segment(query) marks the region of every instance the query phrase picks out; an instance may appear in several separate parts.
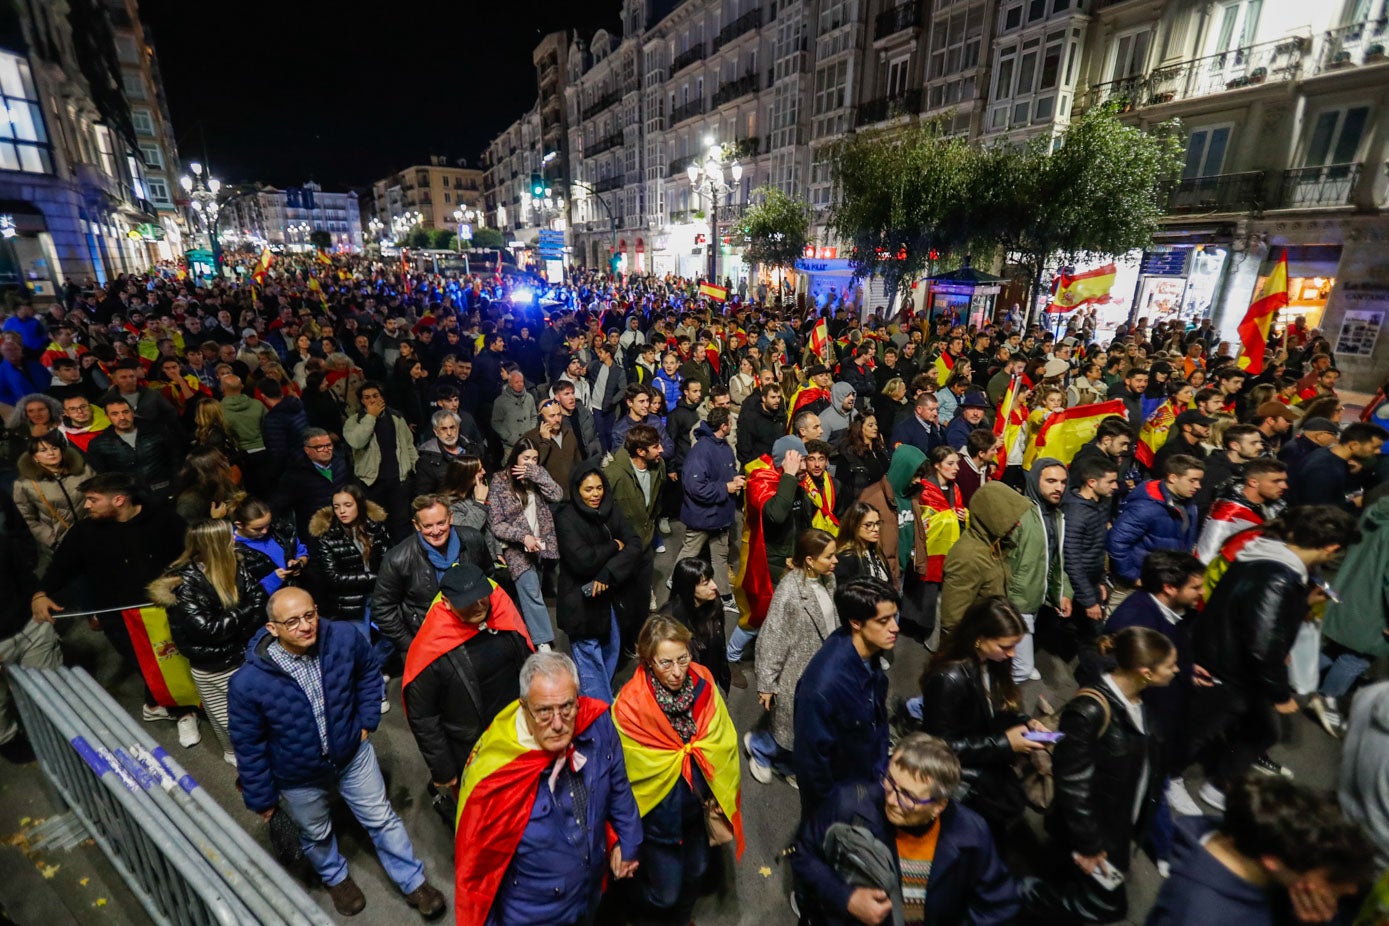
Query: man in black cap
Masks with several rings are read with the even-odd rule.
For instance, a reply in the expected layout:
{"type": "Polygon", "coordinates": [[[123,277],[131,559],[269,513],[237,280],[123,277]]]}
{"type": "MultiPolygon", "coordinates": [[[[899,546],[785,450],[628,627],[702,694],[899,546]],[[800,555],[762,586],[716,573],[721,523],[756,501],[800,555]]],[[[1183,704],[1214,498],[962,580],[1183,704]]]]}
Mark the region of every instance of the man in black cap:
{"type": "Polygon", "coordinates": [[[963,449],[968,440],[970,432],[982,425],[990,405],[983,391],[974,390],[966,393],[959,404],[959,412],[946,429],[944,443],[957,449],[963,449]]]}
{"type": "Polygon", "coordinates": [[[452,825],[459,778],[475,743],[500,710],[514,700],[519,669],[533,650],[523,619],[506,592],[487,579],[482,570],[470,562],[449,566],[440,583],[440,589],[408,651],[402,685],[402,697],[411,730],[430,770],[435,805],[452,825]]]}
{"type": "Polygon", "coordinates": [[[1298,435],[1286,443],[1277,454],[1279,460],[1286,465],[1290,474],[1296,472],[1305,458],[1316,449],[1329,446],[1337,441],[1340,429],[1330,419],[1319,416],[1307,419],[1301,423],[1298,435]]]}
{"type": "Polygon", "coordinates": [[[1196,410],[1187,410],[1178,415],[1173,424],[1167,440],[1156,453],[1150,468],[1153,473],[1165,472],[1164,465],[1167,459],[1176,454],[1180,454],[1202,460],[1206,459],[1207,451],[1201,442],[1210,436],[1210,426],[1216,420],[1196,410]]]}

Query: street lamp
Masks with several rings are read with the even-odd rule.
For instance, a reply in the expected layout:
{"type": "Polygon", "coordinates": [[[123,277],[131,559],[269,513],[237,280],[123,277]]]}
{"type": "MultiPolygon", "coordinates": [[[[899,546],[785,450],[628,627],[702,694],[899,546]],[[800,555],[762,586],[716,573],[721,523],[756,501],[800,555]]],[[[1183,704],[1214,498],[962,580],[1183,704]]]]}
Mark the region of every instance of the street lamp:
{"type": "Polygon", "coordinates": [[[203,165],[199,162],[189,162],[190,174],[186,174],[180,178],[180,184],[190,200],[189,204],[206,239],[207,249],[213,253],[214,263],[219,262],[219,246],[217,238],[217,221],[220,208],[218,197],[222,187],[221,182],[204,170],[203,165]]]}
{"type": "Polygon", "coordinates": [[[742,176],[742,168],[735,158],[730,166],[731,183],[726,180],[724,170],[724,150],[711,135],[704,138],[707,152],[702,163],[697,160],[687,166],[687,175],[693,190],[709,203],[710,232],[708,246],[708,274],[709,282],[717,285],[718,225],[719,197],[730,193],[737,188],[742,176]]]}
{"type": "Polygon", "coordinates": [[[298,243],[302,246],[307,242],[311,227],[307,222],[291,223],[287,228],[287,232],[290,237],[291,243],[298,243]]]}
{"type": "Polygon", "coordinates": [[[472,241],[472,231],[471,224],[480,218],[481,213],[470,206],[454,210],[453,217],[458,227],[457,235],[459,252],[463,250],[465,240],[472,241]]]}

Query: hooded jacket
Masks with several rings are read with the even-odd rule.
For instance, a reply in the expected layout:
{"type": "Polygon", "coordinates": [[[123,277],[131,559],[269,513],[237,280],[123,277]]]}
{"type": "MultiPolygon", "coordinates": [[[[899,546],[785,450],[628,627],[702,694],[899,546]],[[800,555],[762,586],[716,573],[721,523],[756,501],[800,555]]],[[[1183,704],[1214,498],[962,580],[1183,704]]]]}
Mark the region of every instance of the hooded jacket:
{"type": "Polygon", "coordinates": [[[1047,468],[1064,465],[1057,458],[1037,458],[1026,478],[1026,491],[1031,509],[1023,519],[1014,535],[1014,543],[1009,557],[1011,573],[1006,596],[1025,614],[1036,614],[1043,604],[1059,607],[1062,599],[1071,597],[1071,587],[1064,568],[1065,527],[1061,507],[1049,505],[1040,498],[1040,476],[1047,468]]]}
{"type": "Polygon", "coordinates": [[[262,421],[267,413],[264,405],[251,397],[244,394],[224,396],[220,403],[229,427],[240,448],[248,451],[266,448],[262,433],[262,421]]]}
{"type": "Polygon", "coordinates": [[[915,475],[926,455],[918,449],[910,445],[903,445],[893,450],[885,477],[868,486],[859,498],[877,510],[882,520],[882,529],[880,533],[880,546],[895,585],[899,579],[903,570],[910,561],[915,542],[916,522],[914,518],[899,519],[899,511],[910,512],[912,508],[910,494],[915,475]],[[893,524],[899,525],[897,530],[890,529],[893,524]]]}
{"type": "Polygon", "coordinates": [[[733,524],[737,509],[737,499],[727,491],[727,483],[733,480],[738,473],[737,460],[733,449],[724,438],[717,436],[707,422],[699,422],[695,429],[695,442],[686,456],[681,474],[683,498],[680,510],[680,519],[690,530],[713,531],[725,529],[733,524]]]}
{"type": "Polygon", "coordinates": [[[1107,545],[1113,571],[1122,579],[1135,584],[1140,576],[1142,564],[1149,552],[1160,549],[1190,552],[1195,548],[1199,528],[1196,505],[1190,502],[1180,503],[1171,496],[1162,480],[1150,480],[1128,494],[1110,532],[1107,545]]]}
{"type": "Polygon", "coordinates": [[[1381,870],[1389,866],[1389,796],[1385,790],[1384,771],[1389,765],[1389,682],[1379,682],[1363,689],[1355,695],[1350,714],[1349,727],[1342,752],[1339,788],[1339,802],[1346,815],[1365,826],[1376,848],[1376,863],[1381,870]]]}
{"type": "Polygon", "coordinates": [[[1383,633],[1389,620],[1389,496],[1372,504],[1359,521],[1363,540],[1350,547],[1333,584],[1341,599],[1341,604],[1327,603],[1322,628],[1325,637],[1349,649],[1373,658],[1389,654],[1389,640],[1383,633]]]}
{"type": "Polygon", "coordinates": [[[323,611],[329,618],[359,621],[364,617],[385,554],[390,545],[386,527],[386,511],[375,503],[367,501],[364,526],[370,541],[370,556],[366,559],[347,528],[338,520],[330,506],[317,511],[308,524],[312,552],[310,563],[322,578],[321,589],[323,611]]]}
{"type": "Polygon", "coordinates": [[[556,514],[555,525],[560,562],[556,604],[557,623],[572,640],[607,636],[612,625],[612,610],[619,586],[633,577],[644,553],[641,542],[630,523],[615,502],[608,480],[594,460],[575,468],[571,476],[570,499],[556,514]],[[596,474],[602,481],[604,493],[598,508],[591,508],[580,497],[579,487],[590,474],[596,474]],[[583,586],[596,581],[609,587],[601,594],[584,595],[583,586]]]}
{"type": "Polygon", "coordinates": [[[847,430],[854,414],[854,409],[844,410],[844,403],[849,397],[858,395],[854,386],[847,382],[839,381],[832,385],[830,406],[819,415],[822,425],[826,441],[833,443],[839,439],[847,430]]]}
{"type": "Polygon", "coordinates": [[[1245,926],[1273,926],[1276,922],[1267,889],[1236,876],[1207,850],[1201,841],[1216,828],[1216,820],[1208,817],[1178,817],[1175,822],[1175,839],[1171,860],[1171,876],[1164,882],[1146,921],[1146,926],[1204,926],[1217,923],[1245,926]]]}
{"type": "Polygon", "coordinates": [[[963,535],[946,556],[940,600],[940,620],[943,633],[948,634],[958,625],[966,609],[981,597],[1006,595],[1011,575],[1007,547],[1009,535],[1031,508],[1027,499],[999,481],[984,484],[976,493],[969,504],[969,523],[963,535]]]}
{"type": "Polygon", "coordinates": [[[649,498],[643,490],[630,455],[625,448],[619,447],[603,470],[612,488],[614,502],[627,518],[638,535],[644,547],[651,543],[657,519],[657,511],[660,506],[661,489],[666,483],[666,468],[664,459],[659,459],[647,465],[651,476],[651,490],[649,498]]]}

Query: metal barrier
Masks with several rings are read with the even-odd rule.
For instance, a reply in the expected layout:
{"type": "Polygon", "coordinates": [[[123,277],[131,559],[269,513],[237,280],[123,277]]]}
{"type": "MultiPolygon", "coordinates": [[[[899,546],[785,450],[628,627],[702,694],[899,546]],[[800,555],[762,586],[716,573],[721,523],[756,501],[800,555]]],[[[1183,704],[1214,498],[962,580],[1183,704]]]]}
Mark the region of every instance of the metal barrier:
{"type": "Polygon", "coordinates": [[[155,923],[170,926],[255,923],[270,926],[326,926],[332,920],[212,798],[82,669],[35,670],[6,666],[25,726],[45,774],[112,862],[155,923]]]}

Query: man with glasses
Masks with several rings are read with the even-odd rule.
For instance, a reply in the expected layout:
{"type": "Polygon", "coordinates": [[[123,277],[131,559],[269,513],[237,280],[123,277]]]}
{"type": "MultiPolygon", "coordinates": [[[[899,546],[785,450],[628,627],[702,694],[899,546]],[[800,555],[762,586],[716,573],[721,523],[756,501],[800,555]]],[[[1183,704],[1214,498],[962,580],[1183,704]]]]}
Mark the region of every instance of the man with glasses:
{"type": "Polygon", "coordinates": [[[503,709],[483,734],[462,776],[455,850],[457,922],[462,923],[589,925],[594,923],[605,870],[620,880],[634,874],[642,838],[641,820],[626,772],[622,748],[606,703],[578,695],[578,670],[568,655],[539,651],[528,658],[520,671],[520,699],[503,709]],[[607,827],[615,832],[616,843],[607,850],[607,827]]]}
{"type": "Polygon", "coordinates": [[[449,567],[439,585],[439,591],[409,649],[402,681],[402,697],[411,731],[430,771],[432,800],[451,830],[454,825],[459,777],[475,744],[495,716],[514,699],[513,681],[533,647],[523,620],[506,592],[488,580],[482,570],[469,562],[449,567]]]}
{"type": "Polygon", "coordinates": [[[413,482],[413,491],[415,495],[437,492],[442,485],[449,463],[461,459],[464,455],[484,456],[485,446],[480,433],[465,433],[463,420],[459,413],[441,408],[432,414],[430,421],[433,434],[430,438],[420,443],[413,482]]]}
{"type": "Polygon", "coordinates": [[[887,923],[897,909],[904,924],[943,923],[1004,924],[1013,922],[1019,911],[1018,887],[999,856],[987,825],[975,812],[949,799],[961,782],[960,762],[941,739],[915,732],[900,741],[883,773],[871,779],[839,785],[803,819],[791,859],[802,923],[820,926],[887,923]],[[826,844],[850,851],[830,853],[826,844]],[[866,858],[878,864],[854,864],[866,858]]]}
{"type": "Polygon", "coordinates": [[[230,679],[228,694],[228,726],[238,763],[244,804],[268,821],[280,805],[298,827],[305,855],[325,884],[339,915],[353,916],[365,908],[365,897],[350,875],[332,829],[330,793],[336,791],[369,834],[384,868],[405,896],[406,902],[427,919],[440,915],[446,903],[438,890],[429,884],[401,820],[390,805],[370,735],[378,726],[383,689],[380,664],[364,636],[344,623],[321,621],[311,594],[291,586],[277,591],[267,602],[268,622],[249,643],[245,662],[230,679]]]}
{"type": "Polygon", "coordinates": [[[298,536],[311,536],[307,525],[315,512],[331,505],[333,495],[353,477],[350,460],[342,444],[335,441],[326,430],[310,427],[302,432],[302,453],[291,457],[270,498],[271,506],[276,516],[294,515],[298,536]]]}

